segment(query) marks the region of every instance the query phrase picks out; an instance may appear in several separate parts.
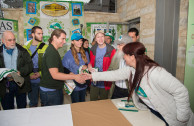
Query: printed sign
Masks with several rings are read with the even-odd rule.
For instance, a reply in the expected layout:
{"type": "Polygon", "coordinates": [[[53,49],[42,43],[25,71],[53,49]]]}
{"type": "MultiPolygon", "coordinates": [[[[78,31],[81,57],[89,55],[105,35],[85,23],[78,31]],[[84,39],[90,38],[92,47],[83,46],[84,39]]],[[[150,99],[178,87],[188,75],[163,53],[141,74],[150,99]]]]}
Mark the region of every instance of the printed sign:
{"type": "Polygon", "coordinates": [[[17,39],[18,34],[17,36],[18,26],[18,21],[14,20],[6,19],[1,19],[0,17],[0,44],[1,46],[2,42],[1,38],[4,31],[12,31],[15,35],[17,40],[18,38],[17,39]]]}

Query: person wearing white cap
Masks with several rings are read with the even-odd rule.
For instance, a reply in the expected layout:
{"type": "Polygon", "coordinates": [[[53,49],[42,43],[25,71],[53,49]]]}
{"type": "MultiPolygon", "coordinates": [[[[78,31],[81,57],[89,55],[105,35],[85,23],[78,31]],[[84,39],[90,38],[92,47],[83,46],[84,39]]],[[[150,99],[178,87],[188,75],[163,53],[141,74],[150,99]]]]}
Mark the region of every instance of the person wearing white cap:
{"type": "MultiPolygon", "coordinates": [[[[115,40],[114,42],[117,46],[117,51],[114,56],[109,67],[108,71],[119,69],[121,69],[127,66],[123,58],[124,54],[122,50],[122,49],[126,44],[131,42],[133,41],[131,37],[130,37],[126,34],[122,35],[121,35],[118,40],[115,40]]],[[[114,98],[118,98],[127,97],[129,93],[128,92],[128,83],[127,79],[125,80],[120,80],[113,83],[115,84],[112,84],[109,94],[109,98],[116,99],[114,98]]]]}
{"type": "MultiPolygon", "coordinates": [[[[114,55],[116,51],[111,45],[105,43],[105,36],[103,31],[99,30],[95,32],[95,39],[97,43],[98,44],[93,45],[90,51],[90,64],[88,66],[89,71],[92,72],[93,72],[92,66],[93,67],[98,68],[98,71],[107,71],[107,70],[110,65],[112,58],[114,55]]],[[[109,90],[112,84],[111,82],[101,81],[94,83],[91,84],[90,95],[90,100],[93,101],[98,100],[99,97],[101,99],[99,100],[105,99],[109,98],[108,97],[109,90]]]]}

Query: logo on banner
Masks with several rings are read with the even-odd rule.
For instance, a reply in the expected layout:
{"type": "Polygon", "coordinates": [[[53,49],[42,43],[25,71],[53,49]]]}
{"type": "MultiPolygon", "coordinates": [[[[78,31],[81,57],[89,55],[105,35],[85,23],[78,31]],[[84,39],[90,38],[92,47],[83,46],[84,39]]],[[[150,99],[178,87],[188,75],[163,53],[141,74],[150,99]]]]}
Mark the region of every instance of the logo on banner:
{"type": "Polygon", "coordinates": [[[48,32],[50,34],[56,29],[64,29],[64,23],[63,25],[62,21],[59,21],[56,19],[52,20],[51,20],[47,26],[48,32]]]}

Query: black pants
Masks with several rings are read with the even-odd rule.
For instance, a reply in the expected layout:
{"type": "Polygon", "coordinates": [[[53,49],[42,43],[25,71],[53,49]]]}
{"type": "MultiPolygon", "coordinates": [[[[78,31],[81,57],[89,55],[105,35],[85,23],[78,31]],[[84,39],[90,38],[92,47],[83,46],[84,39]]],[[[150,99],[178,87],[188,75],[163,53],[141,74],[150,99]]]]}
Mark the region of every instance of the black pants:
{"type": "Polygon", "coordinates": [[[128,94],[128,89],[124,89],[119,87],[115,85],[115,88],[112,96],[111,99],[122,98],[124,97],[128,97],[129,93],[128,94]]]}
{"type": "Polygon", "coordinates": [[[160,113],[154,110],[149,107],[148,107],[152,113],[165,122],[166,126],[170,126],[169,125],[160,113]]]}

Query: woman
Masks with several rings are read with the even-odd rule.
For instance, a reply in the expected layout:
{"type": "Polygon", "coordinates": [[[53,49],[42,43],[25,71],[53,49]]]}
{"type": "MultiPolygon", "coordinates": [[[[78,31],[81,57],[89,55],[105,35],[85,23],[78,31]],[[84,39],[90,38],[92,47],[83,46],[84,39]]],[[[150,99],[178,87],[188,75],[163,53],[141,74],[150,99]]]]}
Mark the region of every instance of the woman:
{"type": "Polygon", "coordinates": [[[89,55],[89,49],[90,51],[89,45],[89,41],[88,40],[83,38],[83,45],[82,43],[83,49],[87,52],[88,52],[89,55]]]}
{"type": "MultiPolygon", "coordinates": [[[[183,126],[187,125],[190,126],[194,125],[194,119],[193,114],[190,108],[189,98],[188,91],[182,83],[180,82],[168,72],[163,68],[161,67],[155,62],[145,55],[145,48],[143,44],[139,42],[135,42],[133,43],[129,43],[123,47],[124,57],[126,63],[129,67],[121,69],[115,71],[103,72],[96,72],[92,73],[92,77],[93,81],[110,81],[123,80],[129,77],[129,83],[130,89],[129,98],[133,97],[132,98],[134,103],[137,108],[141,110],[145,110],[149,108],[151,112],[164,121],[166,125],[175,126],[183,126]]],[[[88,76],[91,78],[91,75],[88,76]]]]}
{"type": "MultiPolygon", "coordinates": [[[[99,30],[95,32],[95,39],[97,43],[90,49],[90,64],[88,64],[88,69],[91,73],[94,69],[92,68],[98,68],[98,71],[107,71],[107,70],[109,67],[112,59],[116,51],[111,45],[105,43],[104,38],[104,32],[101,30],[99,30]]],[[[93,101],[99,100],[108,99],[108,95],[110,88],[112,84],[111,82],[97,81],[99,82],[93,83],[91,84],[90,91],[90,100],[93,101]]]]}
{"type": "MultiPolygon", "coordinates": [[[[73,33],[71,37],[71,48],[65,55],[62,61],[64,67],[71,71],[71,72],[75,74],[79,74],[79,70],[82,65],[82,70],[83,70],[87,69],[87,65],[89,62],[89,54],[86,52],[85,51],[82,46],[83,41],[82,40],[83,36],[81,34],[77,33],[73,33]]],[[[84,102],[85,100],[86,93],[86,89],[88,85],[85,83],[86,84],[81,84],[74,81],[76,85],[76,86],[74,90],[71,95],[72,104],[73,103],[80,102],[84,102]]]]}

